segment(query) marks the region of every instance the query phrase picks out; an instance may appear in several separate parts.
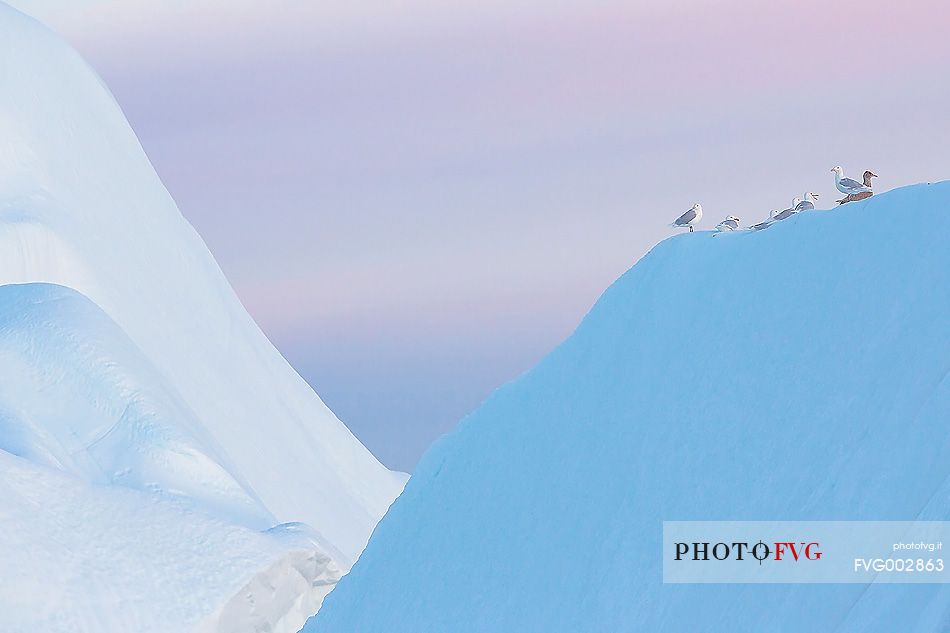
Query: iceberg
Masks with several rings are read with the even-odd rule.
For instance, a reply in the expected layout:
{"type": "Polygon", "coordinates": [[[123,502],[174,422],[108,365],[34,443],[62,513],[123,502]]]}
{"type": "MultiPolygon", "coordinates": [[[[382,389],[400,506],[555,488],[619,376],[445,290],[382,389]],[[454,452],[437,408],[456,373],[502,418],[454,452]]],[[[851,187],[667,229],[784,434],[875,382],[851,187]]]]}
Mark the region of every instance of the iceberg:
{"type": "Polygon", "coordinates": [[[761,232],[683,234],[661,242],[607,290],[572,335],[530,372],[500,389],[427,452],[406,489],[377,528],[364,554],[304,631],[320,633],[539,631],[736,631],[945,632],[950,621],[950,586],[943,584],[663,584],[663,521],[950,521],[950,254],[941,225],[950,201],[950,182],[903,187],[830,211],[807,211],[761,232]]]}

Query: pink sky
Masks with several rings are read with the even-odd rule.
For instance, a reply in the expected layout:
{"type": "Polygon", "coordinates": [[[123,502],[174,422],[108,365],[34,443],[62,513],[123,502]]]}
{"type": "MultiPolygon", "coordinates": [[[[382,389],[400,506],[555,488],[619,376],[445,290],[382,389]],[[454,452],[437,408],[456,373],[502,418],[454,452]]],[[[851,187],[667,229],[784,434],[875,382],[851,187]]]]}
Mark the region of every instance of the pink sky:
{"type": "Polygon", "coordinates": [[[950,177],[950,88],[948,81],[950,8],[939,2],[525,2],[405,2],[379,13],[355,2],[186,2],[23,0],[82,50],[110,85],[183,212],[198,227],[256,320],[357,434],[390,465],[410,469],[423,448],[496,386],[526,369],[571,331],[604,287],[671,231],[666,224],[695,201],[703,202],[710,226],[732,212],[751,224],[806,190],[819,192],[825,205],[835,199],[830,167],[841,163],[853,176],[870,167],[880,174],[879,189],[950,177]]]}

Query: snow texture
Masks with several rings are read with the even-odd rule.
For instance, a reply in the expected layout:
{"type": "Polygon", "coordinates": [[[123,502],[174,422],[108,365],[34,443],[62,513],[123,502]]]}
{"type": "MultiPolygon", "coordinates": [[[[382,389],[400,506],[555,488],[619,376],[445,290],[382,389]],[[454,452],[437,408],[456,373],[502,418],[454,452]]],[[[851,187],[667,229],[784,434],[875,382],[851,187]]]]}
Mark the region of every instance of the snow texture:
{"type": "Polygon", "coordinates": [[[219,633],[298,631],[340,577],[342,555],[319,534],[303,525],[272,526],[274,519],[245,483],[234,475],[226,459],[172,387],[106,314],[77,291],[60,286],[37,283],[0,286],[0,526],[0,552],[6,571],[0,594],[0,630],[14,632],[135,631],[219,633]]]}
{"type": "Polygon", "coordinates": [[[284,525],[263,533],[222,521],[181,501],[157,497],[121,487],[92,485],[0,450],[0,550],[4,566],[3,589],[0,593],[0,629],[7,633],[75,633],[81,631],[163,633],[243,633],[247,632],[288,633],[299,629],[340,576],[341,569],[306,532],[284,525]]]}
{"type": "Polygon", "coordinates": [[[663,241],[607,290],[573,335],[534,369],[501,389],[427,453],[406,490],[377,528],[365,552],[304,631],[322,633],[540,631],[761,631],[797,633],[802,631],[947,633],[950,620],[950,586],[938,585],[663,585],[661,569],[662,520],[950,520],[950,254],[942,221],[950,202],[950,182],[906,187],[831,211],[806,211],[763,232],[685,234],[663,241]]]}
{"type": "MultiPolygon", "coordinates": [[[[404,485],[405,475],[388,471],[360,444],[270,344],[245,311],[199,236],[184,219],[158,178],[113,97],[90,68],[68,45],[35,21],[0,3],[0,234],[0,284],[48,282],[75,289],[93,301],[116,323],[150,365],[135,361],[135,368],[160,377],[159,398],[146,405],[183,412],[182,423],[173,432],[200,438],[204,456],[223,467],[219,473],[210,465],[196,466],[214,482],[193,482],[196,487],[208,483],[219,501],[228,503],[256,529],[269,515],[282,522],[299,521],[313,526],[343,555],[339,563],[346,568],[360,552],[374,526],[404,485]]],[[[116,479],[134,486],[144,473],[130,472],[116,479]]],[[[84,443],[100,427],[90,426],[74,442],[84,443]]],[[[48,429],[60,438],[69,420],[57,420],[60,429],[48,429]]],[[[192,471],[174,473],[171,465],[167,476],[190,479],[192,471]]],[[[101,448],[118,456],[122,446],[101,448]]],[[[136,438],[114,438],[132,447],[136,438]]],[[[71,470],[87,467],[71,463],[71,470]]]]}
{"type": "Polygon", "coordinates": [[[266,529],[276,522],[245,482],[236,480],[224,457],[169,382],[155,369],[114,322],[86,298],[71,289],[48,284],[0,285],[0,432],[0,449],[40,464],[63,471],[90,483],[121,486],[191,498],[233,521],[266,529]]]}
{"type": "Polygon", "coordinates": [[[0,426],[0,559],[5,567],[0,587],[0,630],[13,633],[138,632],[199,633],[298,632],[360,552],[374,527],[403,486],[407,476],[388,471],[358,442],[271,345],[249,317],[206,248],[163,187],[109,91],[71,48],[35,21],[0,3],[0,426]]]}

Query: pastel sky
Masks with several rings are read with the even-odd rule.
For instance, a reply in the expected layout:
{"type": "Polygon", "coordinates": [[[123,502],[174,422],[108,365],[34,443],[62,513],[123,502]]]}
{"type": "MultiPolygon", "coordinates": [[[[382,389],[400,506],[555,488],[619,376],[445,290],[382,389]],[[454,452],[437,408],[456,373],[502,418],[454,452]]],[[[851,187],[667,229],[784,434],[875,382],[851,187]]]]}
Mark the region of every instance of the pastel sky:
{"type": "Polygon", "coordinates": [[[752,224],[807,190],[821,193],[820,207],[834,204],[833,165],[856,177],[867,167],[879,174],[878,189],[950,177],[949,7],[943,2],[916,0],[725,2],[407,0],[391,3],[216,0],[22,0],[14,4],[40,17],[76,45],[109,84],[181,209],[206,240],[248,309],[284,354],[358,436],[388,465],[410,471],[425,448],[497,387],[530,367],[570,333],[605,287],[672,230],[667,223],[697,200],[705,206],[708,228],[730,213],[752,224]]]}

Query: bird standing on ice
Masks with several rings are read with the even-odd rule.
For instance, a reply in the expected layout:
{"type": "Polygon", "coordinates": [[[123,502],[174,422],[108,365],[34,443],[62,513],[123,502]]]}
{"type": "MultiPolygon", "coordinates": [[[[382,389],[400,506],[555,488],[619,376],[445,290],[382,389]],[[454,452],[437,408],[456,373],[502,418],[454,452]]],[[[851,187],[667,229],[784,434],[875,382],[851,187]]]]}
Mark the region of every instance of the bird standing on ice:
{"type": "Polygon", "coordinates": [[[692,206],[689,210],[684,213],[671,224],[671,226],[680,228],[685,227],[689,227],[689,232],[693,232],[693,228],[695,224],[698,224],[702,217],[702,213],[703,213],[701,205],[698,203],[692,206]]]}
{"type": "Polygon", "coordinates": [[[810,192],[806,192],[804,195],[804,199],[797,204],[795,206],[796,211],[801,212],[799,211],[811,210],[815,209],[815,203],[818,199],[818,194],[810,192]]]}
{"type": "Polygon", "coordinates": [[[740,220],[737,216],[730,215],[723,221],[716,225],[716,230],[721,232],[724,231],[732,231],[737,230],[739,226],[740,220]]]}
{"type": "Polygon", "coordinates": [[[830,170],[835,174],[835,181],[837,189],[843,194],[848,195],[866,192],[871,192],[871,186],[863,184],[853,179],[843,177],[843,169],[839,165],[830,170]]]}

